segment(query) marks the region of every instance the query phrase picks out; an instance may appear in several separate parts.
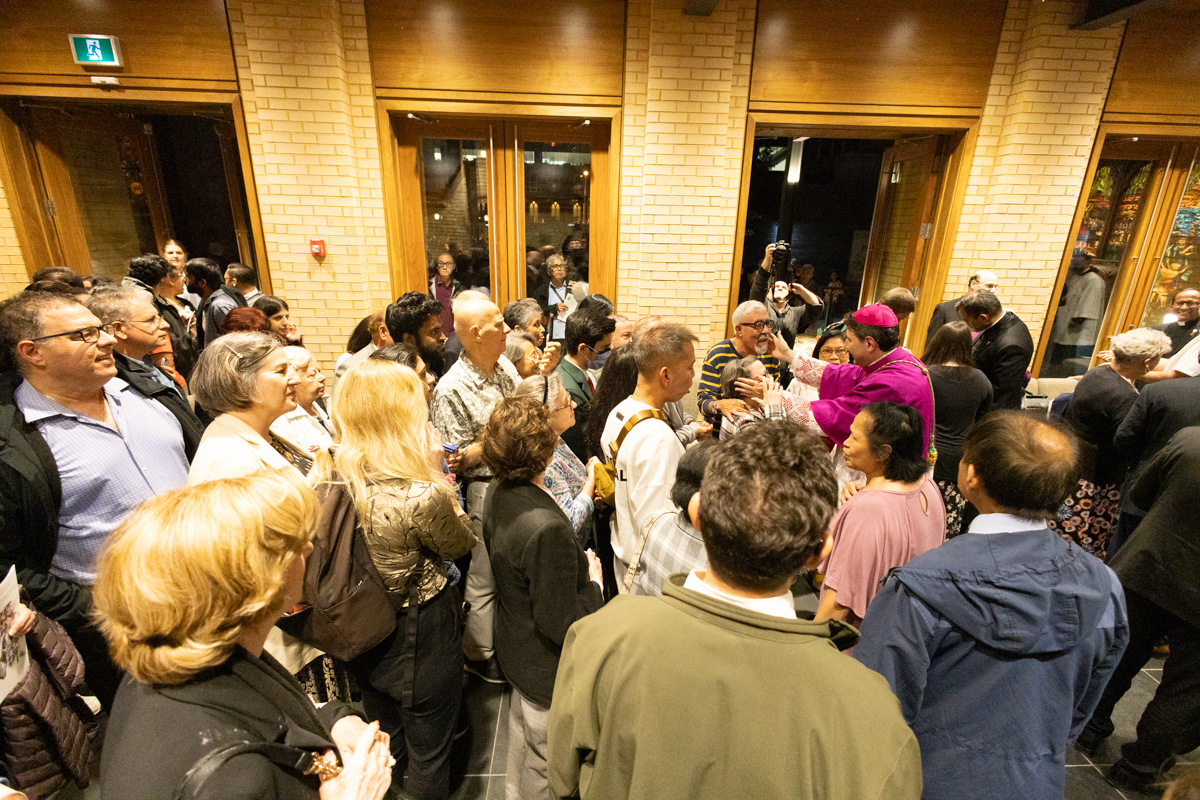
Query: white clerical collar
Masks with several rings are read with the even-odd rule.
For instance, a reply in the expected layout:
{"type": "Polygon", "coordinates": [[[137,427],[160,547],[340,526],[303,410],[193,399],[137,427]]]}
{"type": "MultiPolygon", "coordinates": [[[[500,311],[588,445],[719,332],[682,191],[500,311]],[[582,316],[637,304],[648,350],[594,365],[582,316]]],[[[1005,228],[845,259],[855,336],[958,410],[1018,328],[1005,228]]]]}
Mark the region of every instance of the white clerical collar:
{"type": "Polygon", "coordinates": [[[1006,513],[990,513],[980,515],[973,520],[969,527],[969,533],[976,534],[991,534],[1046,530],[1047,526],[1045,520],[1031,520],[1006,513]]]}
{"type": "Polygon", "coordinates": [[[996,318],[994,322],[990,325],[985,330],[989,329],[1000,322],[1007,313],[1007,308],[1002,307],[999,314],[996,318]]]}
{"type": "Polygon", "coordinates": [[[762,614],[788,619],[796,619],[795,607],[790,590],[786,590],[779,595],[767,598],[749,598],[731,595],[721,591],[703,581],[698,575],[698,571],[694,570],[689,573],[683,588],[692,590],[729,604],[762,614]]]}

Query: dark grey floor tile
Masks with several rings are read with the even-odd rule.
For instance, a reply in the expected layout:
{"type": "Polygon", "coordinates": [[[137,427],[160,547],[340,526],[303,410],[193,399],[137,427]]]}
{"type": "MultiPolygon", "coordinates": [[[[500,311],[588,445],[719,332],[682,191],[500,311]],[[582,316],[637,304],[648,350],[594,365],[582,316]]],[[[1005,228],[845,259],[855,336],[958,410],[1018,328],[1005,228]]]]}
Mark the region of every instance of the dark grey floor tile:
{"type": "Polygon", "coordinates": [[[491,777],[486,795],[481,797],[480,800],[505,800],[506,794],[506,777],[495,775],[491,777]]]}
{"type": "Polygon", "coordinates": [[[1065,800],[1124,800],[1123,795],[1107,783],[1101,773],[1093,767],[1083,766],[1067,767],[1066,774],[1066,785],[1065,800]]]}
{"type": "Polygon", "coordinates": [[[1157,688],[1157,683],[1147,675],[1139,673],[1135,678],[1129,690],[1115,708],[1112,719],[1116,729],[1114,734],[1101,743],[1096,753],[1091,759],[1094,764],[1105,769],[1120,758],[1120,745],[1136,738],[1136,726],[1146,706],[1153,696],[1157,688]]]}
{"type": "Polygon", "coordinates": [[[503,778],[494,779],[487,776],[468,776],[462,779],[462,783],[456,786],[454,780],[451,781],[452,791],[450,795],[451,800],[484,800],[488,795],[490,782],[497,781],[503,785],[503,778]]]}
{"type": "Polygon", "coordinates": [[[489,775],[491,770],[491,761],[495,740],[500,708],[506,687],[485,682],[473,677],[469,677],[464,690],[463,703],[466,710],[469,726],[468,734],[456,741],[451,758],[451,775],[489,775]]]}
{"type": "Polygon", "coordinates": [[[512,691],[510,687],[506,687],[499,712],[497,730],[495,738],[490,773],[494,775],[502,775],[506,773],[507,761],[507,750],[509,738],[508,722],[512,691]]]}

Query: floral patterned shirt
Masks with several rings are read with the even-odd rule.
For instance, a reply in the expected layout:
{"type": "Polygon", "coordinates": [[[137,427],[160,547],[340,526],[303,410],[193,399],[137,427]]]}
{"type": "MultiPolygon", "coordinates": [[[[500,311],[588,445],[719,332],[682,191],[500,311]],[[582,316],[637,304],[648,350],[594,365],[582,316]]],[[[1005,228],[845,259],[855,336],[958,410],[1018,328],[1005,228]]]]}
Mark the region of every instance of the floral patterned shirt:
{"type": "Polygon", "coordinates": [[[554,458],[546,469],[543,479],[544,486],[567,515],[578,538],[586,521],[593,508],[593,499],[579,492],[587,478],[587,468],[560,438],[556,447],[554,458]]]}

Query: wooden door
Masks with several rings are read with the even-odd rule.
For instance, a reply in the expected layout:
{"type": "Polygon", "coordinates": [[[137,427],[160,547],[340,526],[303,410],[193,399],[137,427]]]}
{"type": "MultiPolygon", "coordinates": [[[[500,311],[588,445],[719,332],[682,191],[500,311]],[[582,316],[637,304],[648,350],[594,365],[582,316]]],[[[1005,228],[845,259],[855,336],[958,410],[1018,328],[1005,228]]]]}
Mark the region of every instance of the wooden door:
{"type": "Polygon", "coordinates": [[[82,275],[101,274],[119,280],[132,253],[158,252],[173,233],[149,126],[130,115],[106,115],[46,108],[33,108],[30,116],[35,150],[47,200],[46,212],[59,241],[64,264],[82,275]]]}
{"type": "MultiPolygon", "coordinates": [[[[926,259],[927,245],[933,235],[934,215],[940,180],[939,157],[942,137],[931,135],[912,141],[900,143],[885,151],[871,226],[860,305],[876,302],[891,288],[908,287],[919,300],[926,259]]],[[[901,337],[905,338],[907,323],[902,322],[901,337]]]]}

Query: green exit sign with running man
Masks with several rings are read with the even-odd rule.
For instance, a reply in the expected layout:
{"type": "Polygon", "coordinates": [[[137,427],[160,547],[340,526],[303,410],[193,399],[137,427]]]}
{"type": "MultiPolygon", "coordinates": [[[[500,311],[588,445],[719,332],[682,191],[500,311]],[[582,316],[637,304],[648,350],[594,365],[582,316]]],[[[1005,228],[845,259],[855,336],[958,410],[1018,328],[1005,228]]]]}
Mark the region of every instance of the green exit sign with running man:
{"type": "Polygon", "coordinates": [[[79,65],[105,67],[123,67],[118,38],[113,36],[89,34],[70,34],[69,38],[71,43],[74,62],[79,65]]]}

